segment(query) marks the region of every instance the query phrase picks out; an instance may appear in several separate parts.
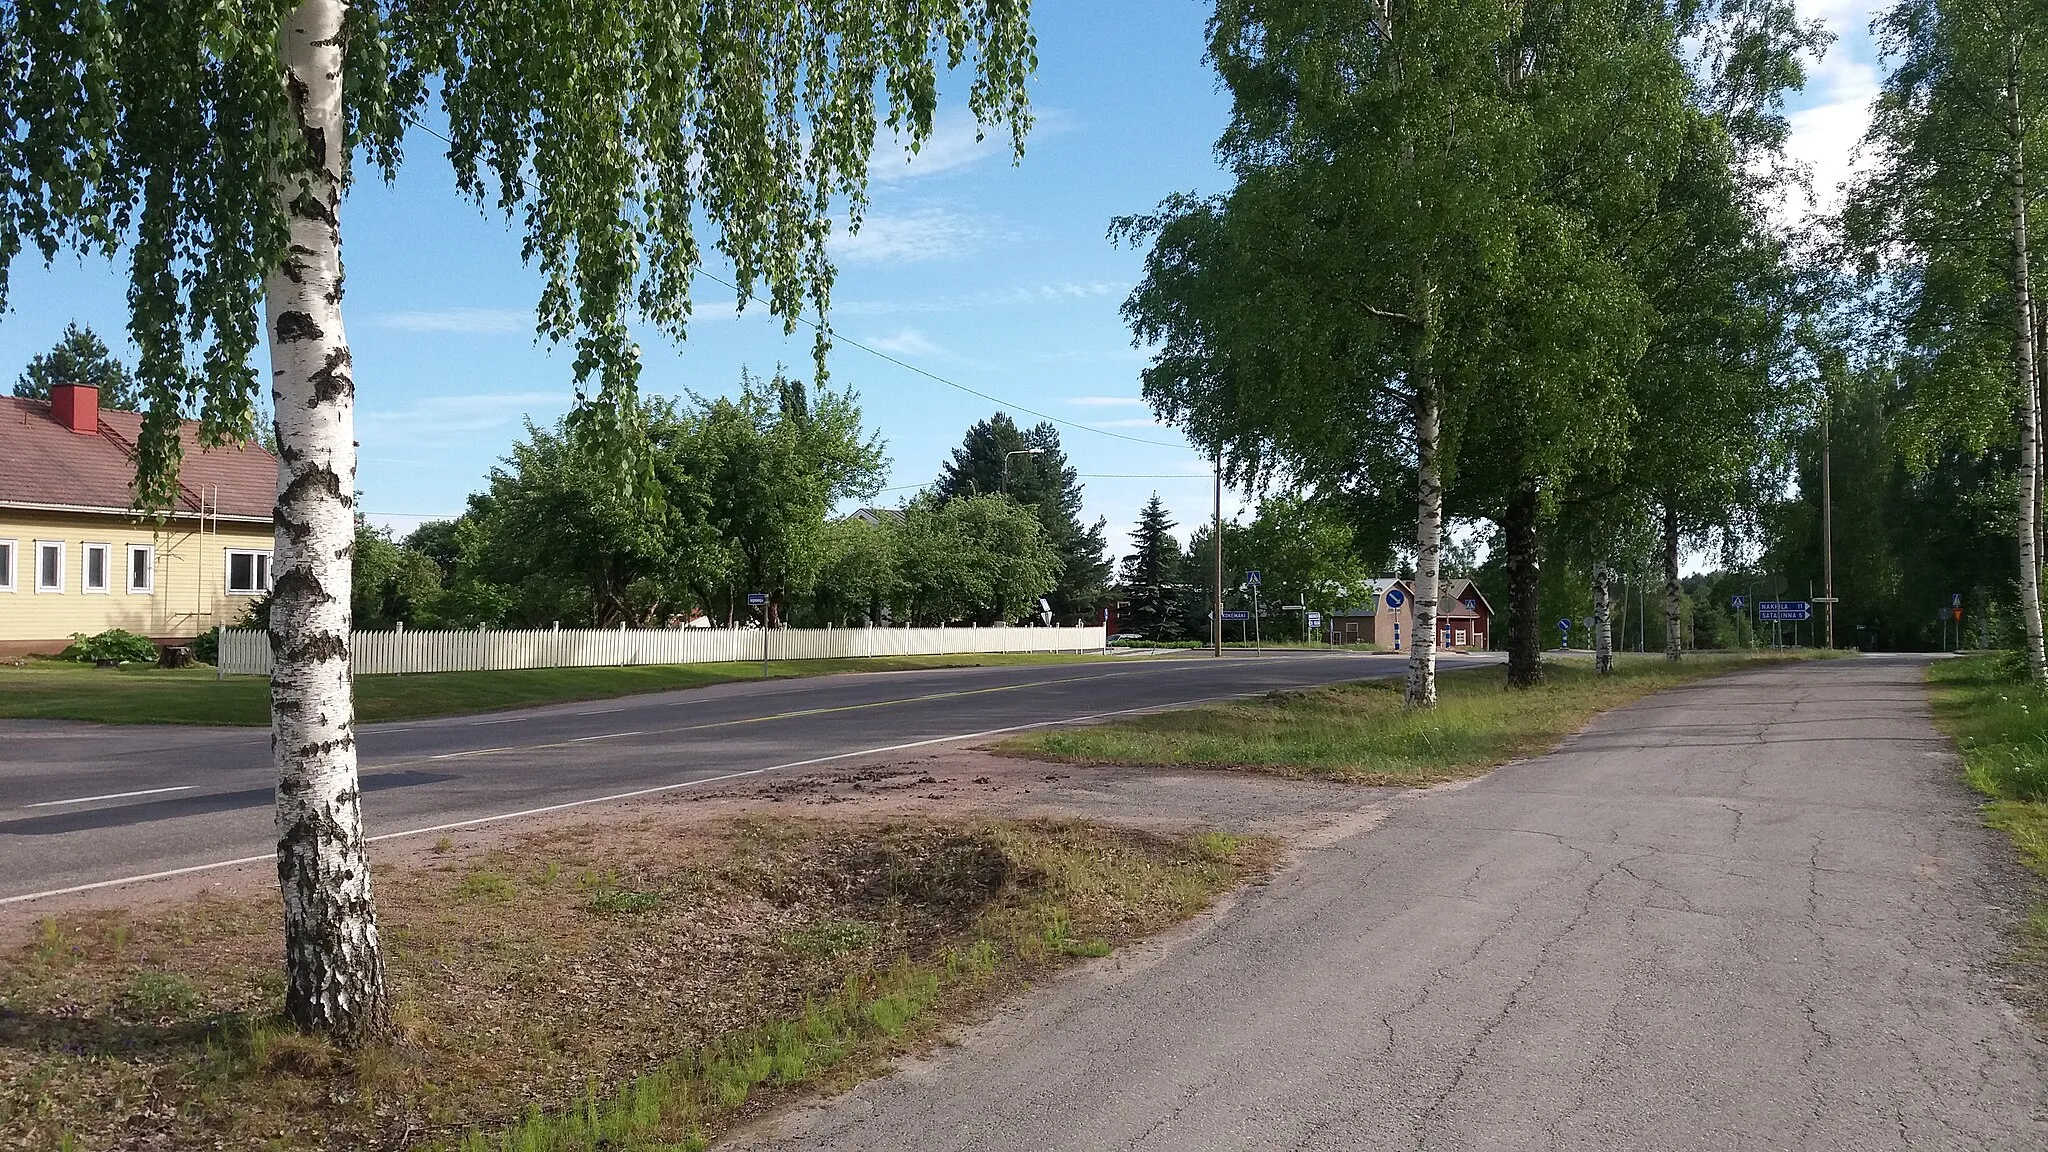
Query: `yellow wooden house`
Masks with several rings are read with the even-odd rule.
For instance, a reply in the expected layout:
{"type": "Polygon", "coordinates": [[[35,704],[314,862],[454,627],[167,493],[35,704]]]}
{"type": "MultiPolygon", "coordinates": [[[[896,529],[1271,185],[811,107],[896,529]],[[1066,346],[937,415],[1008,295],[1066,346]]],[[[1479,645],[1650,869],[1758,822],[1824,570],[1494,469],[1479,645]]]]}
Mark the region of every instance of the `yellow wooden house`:
{"type": "Polygon", "coordinates": [[[269,590],[277,468],[275,458],[258,445],[202,449],[191,421],[182,428],[184,455],[174,507],[159,515],[137,512],[132,490],[140,415],[99,409],[97,388],[59,384],[48,402],[0,396],[0,656],[57,652],[77,633],[91,634],[117,627],[166,643],[184,643],[217,624],[237,624],[255,599],[269,590]]]}

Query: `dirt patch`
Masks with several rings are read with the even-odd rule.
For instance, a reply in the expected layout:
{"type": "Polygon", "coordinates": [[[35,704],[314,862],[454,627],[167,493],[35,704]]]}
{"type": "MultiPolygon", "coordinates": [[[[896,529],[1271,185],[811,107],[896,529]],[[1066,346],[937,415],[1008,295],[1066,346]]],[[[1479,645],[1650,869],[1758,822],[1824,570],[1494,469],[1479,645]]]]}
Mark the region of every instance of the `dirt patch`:
{"type": "Polygon", "coordinates": [[[599,1115],[617,1132],[686,1147],[804,1087],[858,1075],[1036,976],[1182,920],[1276,860],[1271,841],[1066,821],[906,816],[887,809],[943,785],[937,772],[893,766],[827,774],[780,798],[729,794],[468,837],[377,847],[380,918],[398,1000],[401,1040],[348,1054],[280,1027],[275,895],[247,875],[223,876],[175,900],[156,892],[146,910],[102,904],[44,914],[0,952],[0,1148],[456,1148],[464,1137],[512,1134],[536,1147],[616,1147],[624,1141],[556,1142],[599,1115]],[[794,795],[883,797],[835,804],[831,820],[792,811],[794,795]]]}

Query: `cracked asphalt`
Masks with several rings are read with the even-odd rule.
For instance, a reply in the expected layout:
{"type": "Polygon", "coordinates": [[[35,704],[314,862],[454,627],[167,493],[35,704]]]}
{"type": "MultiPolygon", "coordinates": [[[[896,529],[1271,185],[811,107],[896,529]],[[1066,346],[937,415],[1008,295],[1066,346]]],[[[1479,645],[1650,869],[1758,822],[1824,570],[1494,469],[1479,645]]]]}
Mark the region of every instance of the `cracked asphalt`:
{"type": "Polygon", "coordinates": [[[1867,658],[1757,670],[1675,690],[1606,715],[1557,753],[1395,802],[1381,820],[1304,847],[1295,866],[1178,938],[1130,950],[1043,989],[949,1048],[837,1099],[741,1136],[741,1144],[789,1149],[1047,1150],[1346,1149],[2048,1149],[2048,1052],[2032,1025],[2000,997],[1994,963],[2005,943],[2012,899],[2003,846],[1980,824],[1948,743],[1929,725],[1920,660],[1867,658]]]}

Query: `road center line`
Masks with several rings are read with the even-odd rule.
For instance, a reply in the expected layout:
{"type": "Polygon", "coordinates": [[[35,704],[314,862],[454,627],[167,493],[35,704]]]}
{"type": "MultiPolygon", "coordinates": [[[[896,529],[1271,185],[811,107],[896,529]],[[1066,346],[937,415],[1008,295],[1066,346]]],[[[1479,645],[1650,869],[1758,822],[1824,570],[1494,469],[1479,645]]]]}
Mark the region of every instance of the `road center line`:
{"type": "MultiPolygon", "coordinates": [[[[664,793],[843,760],[1000,735],[1263,695],[1269,688],[1251,692],[1232,693],[964,733],[859,750],[660,785],[511,812],[366,837],[371,843],[455,830],[664,793]]],[[[267,853],[0,898],[1,906],[164,879],[249,864],[274,861],[275,853],[267,853]]]]}
{"type": "Polygon", "coordinates": [[[188,785],[158,788],[34,803],[23,806],[27,808],[35,808],[70,805],[154,795],[191,790],[197,787],[188,785]]]}
{"type": "Polygon", "coordinates": [[[587,742],[640,735],[644,733],[637,731],[603,734],[576,738],[569,742],[587,742]]]}

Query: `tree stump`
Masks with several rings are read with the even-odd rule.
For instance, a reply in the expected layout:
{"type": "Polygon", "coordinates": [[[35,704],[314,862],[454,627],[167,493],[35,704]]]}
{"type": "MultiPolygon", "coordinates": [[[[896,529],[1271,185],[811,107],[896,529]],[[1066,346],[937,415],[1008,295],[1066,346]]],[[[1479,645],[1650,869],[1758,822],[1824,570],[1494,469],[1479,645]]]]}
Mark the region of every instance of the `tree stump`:
{"type": "Polygon", "coordinates": [[[187,668],[195,666],[196,662],[192,648],[188,646],[165,646],[161,651],[158,663],[159,668],[187,668]]]}

